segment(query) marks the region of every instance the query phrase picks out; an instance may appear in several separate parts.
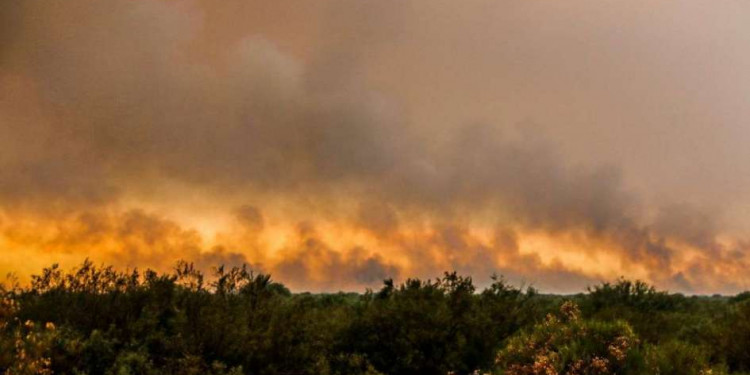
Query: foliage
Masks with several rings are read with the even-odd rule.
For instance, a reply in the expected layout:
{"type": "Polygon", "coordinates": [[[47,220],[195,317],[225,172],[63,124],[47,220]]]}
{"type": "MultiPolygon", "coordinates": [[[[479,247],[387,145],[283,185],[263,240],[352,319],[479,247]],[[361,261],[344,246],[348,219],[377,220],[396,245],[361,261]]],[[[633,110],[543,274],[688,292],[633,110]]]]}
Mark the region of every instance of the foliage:
{"type": "Polygon", "coordinates": [[[711,369],[708,361],[706,349],[685,342],[677,341],[672,341],[647,348],[646,355],[648,366],[650,373],[662,375],[697,375],[712,374],[717,375],[723,370],[717,369],[711,369]]]}
{"type": "Polygon", "coordinates": [[[675,374],[696,375],[750,372],[750,302],[746,293],[733,297],[690,297],[658,291],[643,282],[625,280],[593,286],[587,293],[568,297],[542,295],[531,288],[515,288],[497,276],[485,289],[477,290],[471,278],[449,272],[434,280],[409,279],[400,284],[387,279],[381,289],[365,293],[295,294],[265,274],[257,274],[245,267],[219,268],[207,276],[188,263],[181,263],[170,273],[97,267],[88,261],[68,273],[53,265],[34,276],[28,286],[0,287],[0,374],[96,374],[325,375],[477,374],[491,372],[502,374],[675,374]]]}
{"type": "Polygon", "coordinates": [[[549,314],[544,322],[510,340],[507,346],[499,353],[497,361],[502,373],[509,375],[564,374],[568,375],[599,374],[637,374],[642,372],[642,365],[639,353],[639,341],[630,326],[623,321],[611,322],[588,321],[581,319],[578,306],[570,301],[562,305],[559,315],[549,314]]]}

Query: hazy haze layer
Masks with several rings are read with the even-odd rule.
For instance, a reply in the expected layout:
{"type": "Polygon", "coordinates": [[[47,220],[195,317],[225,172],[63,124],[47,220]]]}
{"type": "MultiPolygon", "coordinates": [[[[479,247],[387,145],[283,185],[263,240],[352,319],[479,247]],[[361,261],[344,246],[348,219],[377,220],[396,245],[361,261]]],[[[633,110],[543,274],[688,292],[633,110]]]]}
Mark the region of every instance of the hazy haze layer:
{"type": "Polygon", "coordinates": [[[746,22],[750,4],[742,1],[704,2],[603,1],[314,1],[67,1],[7,0],[0,9],[0,269],[24,275],[54,261],[70,266],[87,258],[124,267],[170,268],[178,258],[193,261],[202,266],[247,263],[298,290],[361,290],[387,277],[433,277],[453,268],[484,282],[494,272],[548,291],[571,292],[598,281],[623,276],[643,279],[673,290],[698,293],[735,292],[750,286],[750,125],[750,28],[746,22]]]}

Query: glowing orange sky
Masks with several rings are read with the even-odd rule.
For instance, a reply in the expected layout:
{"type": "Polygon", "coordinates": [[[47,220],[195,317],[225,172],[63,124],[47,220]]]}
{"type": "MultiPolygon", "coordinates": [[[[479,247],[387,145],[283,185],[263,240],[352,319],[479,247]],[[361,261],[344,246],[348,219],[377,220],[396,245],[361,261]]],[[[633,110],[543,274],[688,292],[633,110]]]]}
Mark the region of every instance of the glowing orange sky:
{"type": "Polygon", "coordinates": [[[643,279],[672,290],[696,293],[734,292],[748,288],[750,212],[750,127],[750,81],[746,1],[704,3],[565,1],[314,1],[66,1],[9,0],[0,16],[0,270],[24,277],[55,261],[69,268],[87,258],[119,266],[167,269],[182,258],[207,269],[218,264],[249,264],[298,290],[358,290],[377,286],[383,278],[434,277],[454,269],[485,283],[494,272],[554,292],[580,292],[586,285],[622,276],[643,279]]]}

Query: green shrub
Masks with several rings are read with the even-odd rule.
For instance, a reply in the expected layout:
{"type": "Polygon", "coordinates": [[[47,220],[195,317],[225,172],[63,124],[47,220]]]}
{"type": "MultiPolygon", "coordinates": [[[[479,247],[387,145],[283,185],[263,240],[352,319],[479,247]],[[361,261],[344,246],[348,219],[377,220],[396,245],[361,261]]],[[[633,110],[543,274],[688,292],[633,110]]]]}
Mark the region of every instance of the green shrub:
{"type": "Polygon", "coordinates": [[[703,348],[681,341],[670,341],[657,345],[649,346],[646,351],[647,366],[651,374],[666,375],[704,375],[710,373],[716,375],[721,372],[710,370],[710,366],[708,362],[707,350],[703,348]]]}
{"type": "Polygon", "coordinates": [[[639,341],[630,326],[623,321],[611,322],[587,321],[580,318],[580,312],[577,306],[571,302],[567,302],[562,305],[560,313],[556,315],[550,314],[544,322],[536,325],[531,329],[513,337],[497,356],[497,373],[508,375],[564,374],[568,375],[599,374],[640,374],[644,366],[639,350],[639,341]]]}

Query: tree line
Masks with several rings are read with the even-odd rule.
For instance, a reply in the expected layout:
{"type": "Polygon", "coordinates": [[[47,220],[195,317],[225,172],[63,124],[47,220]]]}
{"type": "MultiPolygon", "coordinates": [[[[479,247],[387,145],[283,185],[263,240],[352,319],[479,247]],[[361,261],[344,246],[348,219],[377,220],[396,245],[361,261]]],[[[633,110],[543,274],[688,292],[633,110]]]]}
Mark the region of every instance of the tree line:
{"type": "Polygon", "coordinates": [[[628,374],[693,375],[750,373],[750,293],[744,293],[731,297],[670,294],[639,281],[622,280],[596,285],[575,296],[543,295],[531,287],[519,288],[496,276],[488,287],[478,291],[471,278],[452,272],[432,280],[409,279],[400,284],[386,279],[380,289],[359,293],[316,294],[292,292],[266,274],[255,273],[245,267],[218,267],[208,278],[190,263],[180,262],[171,273],[123,271],[86,262],[67,273],[54,264],[33,277],[28,285],[13,284],[0,287],[0,374],[63,374],[150,375],[154,374],[269,375],[447,375],[492,374],[523,375],[628,374]]]}

